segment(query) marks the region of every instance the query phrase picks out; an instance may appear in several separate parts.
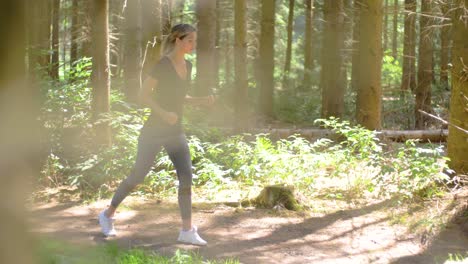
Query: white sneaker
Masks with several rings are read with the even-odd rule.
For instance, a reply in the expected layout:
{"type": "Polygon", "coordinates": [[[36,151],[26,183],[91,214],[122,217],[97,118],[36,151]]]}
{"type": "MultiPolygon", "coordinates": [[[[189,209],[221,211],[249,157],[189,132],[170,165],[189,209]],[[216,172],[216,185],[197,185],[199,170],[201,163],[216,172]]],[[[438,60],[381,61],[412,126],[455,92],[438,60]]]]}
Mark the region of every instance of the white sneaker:
{"type": "Polygon", "coordinates": [[[105,215],[106,210],[103,210],[99,215],[98,217],[100,226],[101,226],[102,232],[106,237],[112,236],[116,236],[116,231],[114,228],[114,223],[113,225],[114,219],[112,218],[110,218],[105,215]]]}
{"type": "Polygon", "coordinates": [[[197,227],[195,226],[193,226],[191,230],[187,231],[185,231],[181,230],[179,234],[178,241],[184,243],[185,243],[202,246],[207,245],[207,242],[200,237],[197,231],[197,227]]]}

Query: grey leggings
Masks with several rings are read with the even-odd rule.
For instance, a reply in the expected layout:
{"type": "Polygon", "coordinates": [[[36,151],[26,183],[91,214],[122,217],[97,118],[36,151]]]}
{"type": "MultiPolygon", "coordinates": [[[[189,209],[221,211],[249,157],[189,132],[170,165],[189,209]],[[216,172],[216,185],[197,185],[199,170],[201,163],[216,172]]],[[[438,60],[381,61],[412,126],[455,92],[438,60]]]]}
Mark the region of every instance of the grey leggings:
{"type": "Polygon", "coordinates": [[[134,188],[143,181],[153,165],[155,157],[161,150],[163,146],[168,154],[176,170],[179,182],[178,193],[178,201],[182,219],[191,219],[191,197],[192,175],[192,166],[190,153],[185,135],[181,133],[168,136],[159,136],[150,130],[144,128],[141,133],[138,143],[138,148],[136,160],[134,167],[130,175],[124,180],[121,183],[112,199],[111,204],[113,207],[117,207],[134,188]]]}

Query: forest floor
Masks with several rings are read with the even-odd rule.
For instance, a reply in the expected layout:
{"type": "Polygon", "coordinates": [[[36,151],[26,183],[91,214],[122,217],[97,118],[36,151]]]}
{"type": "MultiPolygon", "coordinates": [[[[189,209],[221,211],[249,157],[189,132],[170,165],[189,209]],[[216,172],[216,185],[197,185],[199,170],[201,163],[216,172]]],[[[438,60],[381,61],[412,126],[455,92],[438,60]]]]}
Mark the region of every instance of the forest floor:
{"type": "Polygon", "coordinates": [[[207,259],[215,260],[231,258],[237,259],[242,263],[417,263],[425,264],[434,263],[447,263],[450,254],[468,255],[467,213],[468,209],[468,188],[438,200],[410,205],[402,205],[394,200],[384,200],[358,203],[340,202],[333,200],[317,200],[315,210],[300,212],[247,208],[233,208],[221,203],[206,203],[194,196],[193,219],[201,234],[209,243],[205,248],[176,243],[179,227],[179,213],[177,205],[174,201],[128,197],[116,215],[117,237],[107,239],[101,234],[96,215],[108,204],[109,200],[100,200],[85,204],[64,199],[50,198],[46,201],[33,203],[31,207],[33,232],[40,237],[59,241],[78,246],[94,246],[109,243],[115,243],[122,248],[139,248],[170,256],[178,249],[196,252],[207,259]],[[447,221],[439,221],[438,217],[445,217],[447,221]],[[422,226],[424,231],[418,230],[417,225],[422,226]]]}

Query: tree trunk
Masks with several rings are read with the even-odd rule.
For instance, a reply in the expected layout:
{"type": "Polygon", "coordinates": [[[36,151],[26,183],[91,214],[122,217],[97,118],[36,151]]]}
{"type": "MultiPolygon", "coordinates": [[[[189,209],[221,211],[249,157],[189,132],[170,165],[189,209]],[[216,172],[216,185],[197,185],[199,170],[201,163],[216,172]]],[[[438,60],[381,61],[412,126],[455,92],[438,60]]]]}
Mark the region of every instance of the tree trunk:
{"type": "Polygon", "coordinates": [[[162,28],[161,28],[163,36],[168,36],[171,30],[172,21],[171,10],[172,4],[172,0],[161,0],[161,9],[162,15],[161,13],[162,23],[162,28]]]}
{"type": "Polygon", "coordinates": [[[184,14],[185,0],[177,0],[174,5],[173,9],[174,9],[172,13],[175,13],[175,18],[178,20],[174,23],[184,23],[184,14]]]}
{"type": "Polygon", "coordinates": [[[287,42],[286,55],[284,69],[283,74],[283,78],[282,87],[284,88],[289,86],[289,75],[291,66],[292,48],[293,26],[295,0],[289,0],[289,12],[288,16],[287,35],[288,33],[287,42]]]}
{"type": "Polygon", "coordinates": [[[405,0],[405,11],[404,34],[403,61],[401,89],[403,91],[409,90],[414,91],[416,87],[415,59],[416,31],[415,23],[416,19],[416,7],[417,5],[416,0],[405,0]]]}
{"type": "Polygon", "coordinates": [[[37,90],[29,86],[27,82],[25,59],[26,41],[26,26],[32,29],[45,17],[35,17],[32,24],[26,24],[26,0],[6,0],[0,2],[0,30],[2,38],[0,42],[0,105],[0,119],[2,123],[2,129],[0,129],[0,179],[2,183],[0,187],[0,206],[2,213],[0,220],[0,263],[21,263],[30,264],[38,262],[34,257],[37,250],[33,245],[32,234],[29,230],[25,206],[32,191],[30,187],[41,167],[36,167],[34,161],[38,152],[39,146],[37,119],[36,114],[40,111],[35,102],[37,90]]]}
{"type": "Polygon", "coordinates": [[[142,54],[144,61],[142,72],[143,73],[141,78],[144,79],[146,75],[159,60],[161,57],[161,48],[164,37],[169,33],[171,24],[170,7],[171,5],[169,1],[165,0],[150,1],[148,0],[141,0],[142,12],[143,13],[142,20],[142,54]]]}
{"type": "Polygon", "coordinates": [[[214,56],[216,32],[216,23],[212,23],[216,20],[216,1],[208,0],[196,0],[196,11],[198,22],[197,55],[197,74],[195,92],[198,95],[206,95],[211,94],[214,86],[215,76],[216,73],[214,67],[214,56]]]}
{"type": "Polygon", "coordinates": [[[109,4],[108,0],[94,0],[94,18],[92,34],[93,38],[92,42],[94,47],[93,50],[93,66],[92,79],[93,89],[92,108],[93,118],[95,122],[96,140],[97,145],[107,146],[111,146],[111,133],[108,121],[99,120],[102,116],[110,111],[110,78],[109,55],[109,27],[108,20],[109,4]]]}
{"type": "Polygon", "coordinates": [[[314,0],[305,0],[305,10],[306,22],[305,29],[304,52],[304,77],[302,86],[305,90],[309,90],[312,82],[312,72],[314,67],[313,56],[313,44],[312,40],[313,26],[313,6],[314,0]]]}
{"type": "MultiPolygon", "coordinates": [[[[232,64],[232,51],[230,47],[230,45],[225,44],[224,47],[224,72],[225,86],[230,87],[232,83],[232,64]]],[[[224,44],[225,43],[232,43],[231,38],[229,33],[226,33],[224,38],[225,40],[224,44]]]]}
{"type": "Polygon", "coordinates": [[[52,36],[52,53],[51,68],[50,75],[53,79],[58,80],[59,78],[59,29],[60,7],[60,0],[53,0],[53,17],[52,21],[53,25],[52,36]]]}
{"type": "Polygon", "coordinates": [[[220,46],[222,33],[221,27],[222,23],[221,22],[220,12],[222,12],[221,6],[221,2],[220,1],[216,1],[216,12],[218,15],[216,21],[216,33],[215,40],[214,61],[214,70],[215,74],[214,79],[214,88],[219,91],[220,83],[220,64],[221,66],[220,59],[220,46]]]}
{"type": "MultiPolygon", "coordinates": [[[[347,68],[352,62],[352,57],[353,27],[352,17],[353,13],[353,5],[352,0],[343,0],[344,5],[343,16],[344,16],[343,23],[343,28],[344,32],[343,36],[342,57],[341,78],[339,82],[343,85],[344,89],[345,90],[348,88],[348,72],[347,68]]],[[[343,103],[343,107],[346,108],[345,103],[343,103]]],[[[346,93],[344,90],[343,93],[346,93]]]]}
{"type": "MultiPolygon", "coordinates": [[[[121,16],[122,9],[126,0],[114,0],[109,2],[109,9],[108,13],[109,25],[109,42],[110,70],[110,74],[115,77],[119,77],[119,66],[121,58],[120,54],[124,53],[124,51],[119,49],[122,47],[121,43],[124,40],[116,34],[118,34],[125,31],[123,23],[121,16]]],[[[130,1],[128,2],[132,3],[135,1],[130,1]]]]}
{"type": "Polygon", "coordinates": [[[235,122],[234,126],[237,131],[242,131],[247,128],[248,108],[248,96],[247,61],[247,45],[246,36],[247,32],[246,27],[246,0],[235,0],[235,72],[236,95],[235,110],[235,122]]]}
{"type": "Polygon", "coordinates": [[[352,56],[352,62],[351,83],[351,87],[353,91],[353,92],[357,92],[358,88],[359,66],[359,40],[360,36],[359,31],[360,26],[359,23],[361,6],[362,4],[360,0],[354,0],[353,5],[354,12],[353,13],[353,33],[352,56]]]}
{"type": "Polygon", "coordinates": [[[88,1],[87,3],[81,2],[81,7],[83,11],[83,15],[81,17],[80,26],[82,27],[81,34],[82,43],[81,50],[82,56],[87,57],[92,57],[93,55],[93,50],[92,52],[93,46],[92,39],[93,19],[94,21],[93,12],[94,1],[88,1]]]}
{"type": "Polygon", "coordinates": [[[389,0],[385,0],[384,5],[384,10],[383,14],[384,16],[383,35],[383,52],[385,53],[388,47],[388,14],[389,0]]]}
{"type": "Polygon", "coordinates": [[[420,38],[418,62],[418,78],[417,76],[418,83],[416,88],[415,109],[415,129],[421,129],[426,128],[430,119],[417,110],[421,110],[430,113],[432,112],[431,101],[431,87],[433,75],[432,69],[433,65],[433,53],[432,36],[433,38],[432,29],[432,18],[428,17],[432,15],[432,0],[422,1],[420,23],[420,38]]]}
{"type": "MultiPolygon", "coordinates": [[[[450,90],[449,82],[448,77],[450,58],[449,56],[451,47],[450,48],[451,38],[451,28],[449,23],[443,20],[443,24],[441,29],[441,33],[440,40],[441,38],[440,63],[440,84],[443,89],[447,91],[450,90]]],[[[448,17],[451,7],[451,0],[447,0],[441,4],[442,12],[443,17],[448,17]]]]}
{"type": "Polygon", "coordinates": [[[36,0],[27,5],[28,9],[28,39],[29,45],[28,49],[29,69],[30,76],[35,76],[39,67],[40,71],[44,71],[48,74],[48,68],[50,65],[50,56],[49,54],[51,42],[51,34],[50,25],[51,21],[50,10],[50,0],[36,0]]]}
{"type": "Polygon", "coordinates": [[[342,82],[342,66],[343,60],[342,56],[344,44],[344,5],[343,0],[336,1],[324,1],[324,34],[322,48],[322,65],[321,78],[322,100],[322,109],[321,114],[322,118],[327,118],[332,116],[341,117],[344,111],[344,95],[345,87],[342,82]]]}
{"type": "Polygon", "coordinates": [[[262,118],[273,119],[273,105],[274,83],[274,50],[275,20],[275,1],[262,0],[261,29],[259,52],[259,70],[260,96],[259,100],[260,106],[260,111],[262,118]]]}
{"type": "Polygon", "coordinates": [[[360,45],[359,54],[359,71],[358,82],[357,101],[356,116],[357,122],[366,128],[372,130],[381,129],[381,100],[382,95],[381,82],[382,50],[381,42],[382,26],[382,0],[362,0],[361,4],[359,29],[360,35],[359,41],[360,45]]]}
{"type": "MultiPolygon", "coordinates": [[[[453,65],[452,72],[452,89],[450,107],[450,123],[468,131],[468,47],[467,43],[468,29],[468,18],[466,11],[468,8],[468,0],[455,0],[453,16],[453,36],[452,61],[453,65]]],[[[460,174],[468,174],[468,161],[467,157],[468,149],[468,134],[452,126],[449,126],[448,151],[448,156],[450,159],[450,167],[460,174]]]]}
{"type": "Polygon", "coordinates": [[[78,14],[80,11],[78,5],[78,0],[72,0],[72,14],[71,25],[72,23],[71,30],[71,37],[70,58],[70,66],[73,67],[73,63],[75,63],[78,59],[78,43],[79,31],[78,18],[78,14]]]}
{"type": "Polygon", "coordinates": [[[142,54],[141,46],[142,40],[142,26],[141,15],[142,11],[141,6],[141,0],[128,1],[124,12],[125,20],[125,39],[124,76],[125,86],[124,91],[128,101],[136,103],[141,84],[140,68],[141,64],[142,54]]]}
{"type": "MultiPolygon", "coordinates": [[[[235,43],[235,31],[233,35],[234,37],[231,41],[231,32],[228,30],[236,23],[234,22],[231,24],[228,18],[229,14],[234,10],[234,18],[235,16],[235,1],[216,1],[217,5],[218,18],[216,21],[217,30],[216,31],[216,49],[215,66],[216,72],[219,76],[214,79],[222,80],[222,82],[218,81],[218,84],[223,83],[222,87],[235,87],[234,79],[234,73],[235,69],[233,53],[234,45],[231,43],[235,43]],[[230,2],[234,4],[232,8],[230,5],[230,2]]],[[[235,95],[233,95],[232,103],[235,105],[235,95]]],[[[235,93],[235,88],[234,89],[234,93],[235,93]]]]}
{"type": "Polygon", "coordinates": [[[397,55],[398,39],[398,24],[399,4],[399,0],[394,0],[393,20],[393,24],[392,45],[392,55],[395,60],[397,59],[397,55]]]}
{"type": "MultiPolygon", "coordinates": [[[[311,129],[303,128],[299,129],[281,128],[275,128],[271,129],[263,128],[250,128],[244,132],[251,134],[266,134],[273,139],[286,139],[294,135],[298,135],[312,142],[321,138],[327,138],[336,141],[340,140],[340,136],[330,129],[311,129]]],[[[420,142],[447,142],[448,130],[442,130],[437,130],[382,130],[377,134],[377,138],[399,142],[404,142],[407,140],[420,140],[420,142]]],[[[226,129],[220,128],[220,131],[225,135],[235,135],[239,133],[232,129],[226,129]]]]}
{"type": "Polygon", "coordinates": [[[69,66],[69,61],[67,64],[67,54],[69,58],[69,51],[68,43],[70,43],[70,34],[69,34],[71,30],[70,23],[69,9],[68,5],[70,2],[70,0],[61,0],[61,11],[59,12],[59,35],[58,48],[60,56],[59,62],[59,68],[63,74],[64,78],[65,78],[66,73],[69,66]]]}

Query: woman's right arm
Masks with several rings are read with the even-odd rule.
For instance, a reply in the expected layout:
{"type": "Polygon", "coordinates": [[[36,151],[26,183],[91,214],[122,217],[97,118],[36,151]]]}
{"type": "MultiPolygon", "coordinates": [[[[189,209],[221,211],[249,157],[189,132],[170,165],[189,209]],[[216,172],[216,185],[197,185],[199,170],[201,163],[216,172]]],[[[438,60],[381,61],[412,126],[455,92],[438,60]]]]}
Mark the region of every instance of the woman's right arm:
{"type": "Polygon", "coordinates": [[[168,112],[161,108],[152,98],[152,91],[157,87],[158,81],[151,77],[147,77],[145,80],[139,93],[139,100],[142,105],[150,108],[165,121],[171,125],[173,125],[177,122],[178,118],[177,114],[172,112],[168,112]]]}

